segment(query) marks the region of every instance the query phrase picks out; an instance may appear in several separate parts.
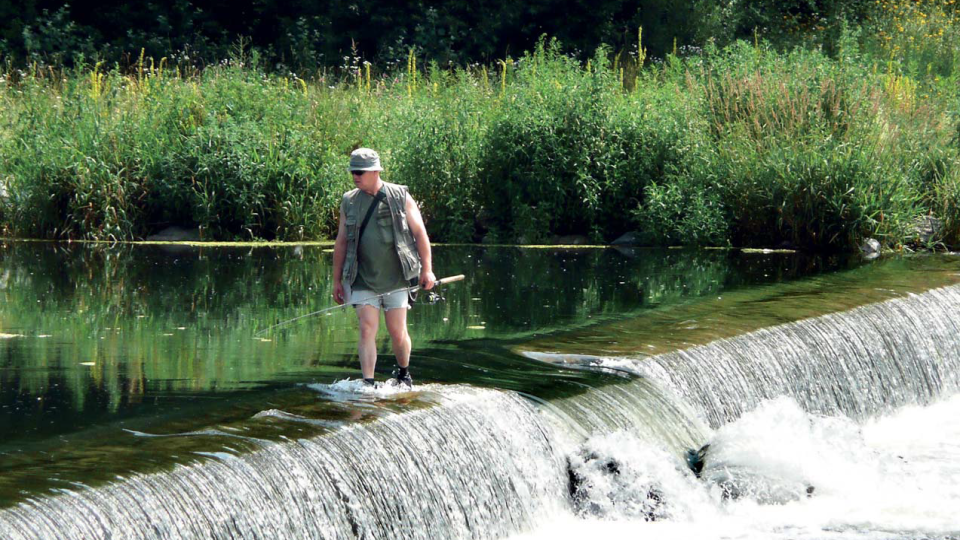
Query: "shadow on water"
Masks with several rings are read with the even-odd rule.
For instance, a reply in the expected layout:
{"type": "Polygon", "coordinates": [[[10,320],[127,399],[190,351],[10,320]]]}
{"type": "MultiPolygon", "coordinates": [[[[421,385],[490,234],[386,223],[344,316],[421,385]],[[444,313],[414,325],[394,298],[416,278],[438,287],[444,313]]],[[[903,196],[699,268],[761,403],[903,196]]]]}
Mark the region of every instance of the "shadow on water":
{"type": "MultiPolygon", "coordinates": [[[[0,423],[0,506],[10,506],[32,495],[80,485],[96,485],[130,473],[169,469],[173,465],[250,452],[269,442],[309,438],[435,403],[428,395],[377,400],[331,399],[310,386],[359,376],[353,351],[357,334],[352,314],[339,311],[257,339],[252,335],[273,323],[327,306],[330,295],[330,255],[320,248],[179,248],[175,252],[148,246],[118,248],[5,244],[0,255],[0,423]]],[[[862,267],[857,263],[779,255],[753,255],[716,251],[643,250],[624,253],[613,250],[539,250],[437,247],[434,265],[442,275],[467,274],[468,281],[445,288],[446,303],[414,308],[409,319],[416,350],[412,360],[417,383],[461,384],[520,392],[535,399],[560,403],[589,389],[628,382],[623,376],[534,362],[510,351],[514,349],[639,352],[647,342],[666,350],[711,337],[681,326],[692,317],[719,317],[712,328],[725,328],[742,306],[818,295],[817,304],[844,280],[858,283],[874,274],[878,283],[909,269],[928,275],[939,263],[894,261],[862,267]],[[611,335],[632,336],[620,350],[598,345],[611,335]],[[744,299],[730,304],[714,304],[716,296],[744,299]]],[[[386,334],[381,331],[379,377],[387,377],[393,365],[386,334]]],[[[770,322],[754,312],[744,327],[770,322]]],[[[951,273],[946,262],[937,275],[951,273]]],[[[840,309],[840,304],[811,309],[840,309]]]]}

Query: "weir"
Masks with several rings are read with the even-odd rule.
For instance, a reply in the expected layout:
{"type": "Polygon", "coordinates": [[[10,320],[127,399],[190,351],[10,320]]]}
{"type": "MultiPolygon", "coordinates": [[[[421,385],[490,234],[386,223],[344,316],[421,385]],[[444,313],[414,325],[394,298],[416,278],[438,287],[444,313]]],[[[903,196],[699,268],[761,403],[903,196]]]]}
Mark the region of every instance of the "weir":
{"type": "Polygon", "coordinates": [[[579,428],[579,433],[587,436],[615,431],[626,431],[645,441],[680,455],[687,449],[699,446],[706,437],[709,430],[692,409],[648,380],[640,378],[624,384],[613,384],[591,389],[586,393],[553,401],[548,404],[548,408],[579,428]]]}
{"type": "Polygon", "coordinates": [[[105,486],[89,488],[36,499],[0,512],[0,537],[6,540],[42,538],[421,538],[450,537],[485,538],[506,535],[532,522],[534,515],[563,498],[560,455],[534,406],[514,394],[460,387],[446,394],[446,404],[351,426],[329,435],[294,442],[274,443],[252,453],[236,457],[226,456],[166,472],[131,477],[105,486]]]}
{"type": "Polygon", "coordinates": [[[498,538],[535,527],[556,508],[569,508],[567,461],[576,444],[591,436],[614,432],[627,433],[673,454],[702,443],[710,430],[701,419],[717,428],[772,397],[790,396],[812,413],[840,413],[859,419],[908,403],[928,403],[932,398],[957,390],[960,340],[960,285],[834,314],[774,327],[690,349],[635,361],[629,364],[642,378],[588,389],[582,394],[539,403],[514,393],[459,386],[439,387],[437,405],[347,426],[328,434],[299,440],[263,444],[259,450],[237,456],[225,455],[158,473],[134,475],[102,486],[87,487],[29,500],[0,512],[0,538],[15,540],[43,538],[498,538]]]}
{"type": "Polygon", "coordinates": [[[637,373],[658,381],[695,407],[700,415],[715,428],[736,419],[765,400],[781,396],[790,396],[809,412],[824,414],[841,414],[860,420],[909,404],[927,404],[934,398],[957,391],[960,380],[960,287],[955,285],[837,313],[767,328],[700,346],[630,362],[637,373]]]}

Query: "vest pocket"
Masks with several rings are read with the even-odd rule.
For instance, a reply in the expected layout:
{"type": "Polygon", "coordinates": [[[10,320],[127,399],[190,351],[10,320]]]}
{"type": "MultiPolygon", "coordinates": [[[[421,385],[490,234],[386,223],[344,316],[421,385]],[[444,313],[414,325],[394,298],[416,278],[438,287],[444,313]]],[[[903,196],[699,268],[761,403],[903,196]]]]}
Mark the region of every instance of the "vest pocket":
{"type": "Polygon", "coordinates": [[[347,217],[345,223],[345,229],[348,239],[354,239],[356,234],[357,225],[356,218],[347,217]]]}
{"type": "Polygon", "coordinates": [[[382,241],[390,244],[394,243],[394,229],[392,221],[392,216],[389,208],[385,206],[381,206],[378,210],[376,215],[377,227],[379,229],[382,241]]]}
{"type": "Polygon", "coordinates": [[[391,220],[389,217],[385,219],[378,218],[377,223],[377,227],[380,231],[381,239],[386,243],[393,244],[395,236],[391,220]]]}

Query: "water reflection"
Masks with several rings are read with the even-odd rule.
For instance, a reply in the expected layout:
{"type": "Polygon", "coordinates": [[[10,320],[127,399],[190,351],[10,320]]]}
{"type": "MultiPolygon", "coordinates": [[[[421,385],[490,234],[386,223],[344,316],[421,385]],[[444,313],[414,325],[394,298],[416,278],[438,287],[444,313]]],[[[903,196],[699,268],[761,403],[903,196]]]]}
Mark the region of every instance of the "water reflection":
{"type": "Polygon", "coordinates": [[[673,303],[637,316],[577,329],[544,338],[526,340],[514,349],[529,357],[553,362],[577,364],[591,363],[591,356],[650,356],[683,349],[742,334],[758,329],[851,309],[864,305],[926,291],[960,282],[960,256],[919,255],[888,259],[849,269],[843,272],[816,274],[802,280],[766,284],[732,289],[717,295],[703,294],[693,301],[673,303]]]}
{"type": "MultiPolygon", "coordinates": [[[[271,324],[330,305],[330,255],[320,248],[179,248],[173,253],[151,246],[104,247],[37,244],[8,244],[0,250],[0,331],[9,336],[0,342],[0,393],[7,408],[45,408],[45,402],[63,413],[96,410],[113,412],[142,402],[145,395],[244,390],[275,381],[303,380],[304,374],[323,380],[355,374],[352,355],[357,333],[352,313],[337,311],[271,333],[254,335],[271,324]]],[[[745,258],[721,252],[648,251],[627,256],[612,250],[558,251],[438,247],[436,268],[443,274],[467,273],[469,281],[446,287],[444,304],[420,307],[411,313],[411,326],[418,348],[429,342],[475,339],[516,339],[628,315],[635,310],[682,301],[748,283],[779,280],[821,270],[823,262],[786,258],[745,258]]],[[[383,352],[388,351],[386,332],[382,332],[383,352]]]]}
{"type": "MultiPolygon", "coordinates": [[[[247,449],[253,441],[316,435],[344,423],[370,420],[391,412],[389,408],[331,402],[299,385],[359,376],[355,357],[356,327],[352,313],[337,311],[260,336],[254,334],[272,324],[331,305],[331,254],[320,247],[257,248],[70,245],[0,243],[0,440],[0,507],[32,492],[71,483],[105,481],[120,473],[247,449]],[[257,416],[270,409],[300,415],[316,423],[257,416]],[[195,433],[199,436],[150,438],[139,435],[195,433]]],[[[414,308],[409,319],[415,345],[413,364],[418,383],[464,383],[519,391],[545,399],[581,392],[586,387],[618,382],[618,377],[537,364],[509,352],[510,345],[534,339],[559,342],[572,330],[624,320],[724,293],[855,266],[851,263],[781,255],[761,256],[719,251],[577,249],[551,250],[438,246],[433,254],[438,275],[467,274],[467,281],[445,287],[446,303],[414,308]]],[[[380,377],[393,368],[388,335],[382,330],[380,377]]],[[[392,407],[411,407],[417,403],[393,402],[392,407]]]]}

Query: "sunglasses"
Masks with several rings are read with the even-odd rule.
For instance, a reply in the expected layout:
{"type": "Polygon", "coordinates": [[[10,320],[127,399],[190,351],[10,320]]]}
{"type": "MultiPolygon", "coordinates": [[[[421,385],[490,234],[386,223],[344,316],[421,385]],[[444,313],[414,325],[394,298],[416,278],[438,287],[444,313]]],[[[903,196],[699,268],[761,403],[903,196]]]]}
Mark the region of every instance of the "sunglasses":
{"type": "Polygon", "coordinates": [[[366,172],[368,171],[356,170],[352,170],[354,171],[350,171],[352,175],[357,176],[361,176],[366,172]]]}

